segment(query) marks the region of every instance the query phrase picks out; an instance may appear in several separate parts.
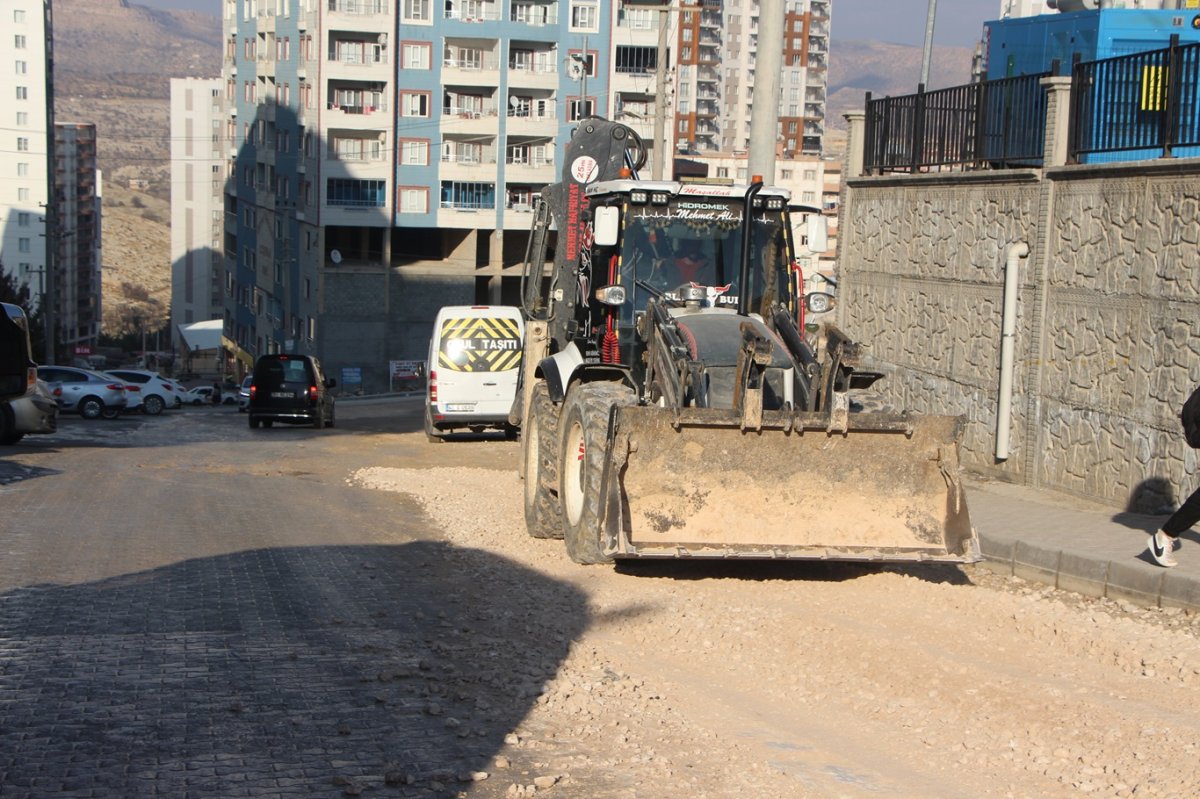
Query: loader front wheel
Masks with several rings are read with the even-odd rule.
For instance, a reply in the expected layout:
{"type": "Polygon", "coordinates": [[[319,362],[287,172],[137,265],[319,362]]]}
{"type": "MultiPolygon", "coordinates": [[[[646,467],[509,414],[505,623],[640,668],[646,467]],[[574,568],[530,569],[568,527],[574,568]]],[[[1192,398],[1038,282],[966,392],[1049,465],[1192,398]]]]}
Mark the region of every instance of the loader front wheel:
{"type": "Polygon", "coordinates": [[[610,561],[611,557],[605,554],[600,519],[601,504],[600,485],[607,452],[607,435],[610,410],[615,405],[631,404],[634,400],[632,392],[621,384],[601,382],[576,385],[568,395],[560,418],[561,444],[559,452],[560,491],[566,548],[570,559],[581,564],[596,564],[610,561]]]}
{"type": "Polygon", "coordinates": [[[522,432],[524,459],[524,507],[527,530],[531,537],[542,539],[563,537],[562,517],[554,490],[557,486],[558,464],[558,439],[557,432],[558,410],[550,400],[547,385],[543,382],[533,387],[528,424],[522,432]]]}

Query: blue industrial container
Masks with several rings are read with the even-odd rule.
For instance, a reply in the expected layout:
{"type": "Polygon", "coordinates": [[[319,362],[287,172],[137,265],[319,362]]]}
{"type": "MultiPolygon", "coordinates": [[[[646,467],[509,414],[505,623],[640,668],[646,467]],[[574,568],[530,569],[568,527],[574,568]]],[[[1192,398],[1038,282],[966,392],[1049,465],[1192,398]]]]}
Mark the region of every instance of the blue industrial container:
{"type": "Polygon", "coordinates": [[[1181,45],[1200,41],[1200,9],[1180,9],[1156,10],[1107,8],[997,20],[985,23],[986,75],[987,80],[1046,72],[1056,59],[1061,64],[1059,74],[1068,75],[1074,57],[1077,53],[1080,61],[1092,61],[1168,47],[1171,35],[1178,34],[1181,45]]]}

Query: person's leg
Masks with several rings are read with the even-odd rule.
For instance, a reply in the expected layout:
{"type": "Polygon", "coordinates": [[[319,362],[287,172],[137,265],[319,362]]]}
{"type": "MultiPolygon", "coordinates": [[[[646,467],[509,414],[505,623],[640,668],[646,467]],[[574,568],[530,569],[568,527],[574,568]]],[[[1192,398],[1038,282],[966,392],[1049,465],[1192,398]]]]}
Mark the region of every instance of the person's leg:
{"type": "Polygon", "coordinates": [[[1172,538],[1177,538],[1183,531],[1188,529],[1200,521],[1200,487],[1189,496],[1175,513],[1161,526],[1161,530],[1172,538]]]}

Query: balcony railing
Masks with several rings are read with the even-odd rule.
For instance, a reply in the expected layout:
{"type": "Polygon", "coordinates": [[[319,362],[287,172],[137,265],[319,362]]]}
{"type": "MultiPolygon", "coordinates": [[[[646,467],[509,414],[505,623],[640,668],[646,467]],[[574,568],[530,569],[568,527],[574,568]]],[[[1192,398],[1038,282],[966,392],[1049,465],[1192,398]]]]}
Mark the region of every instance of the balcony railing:
{"type": "Polygon", "coordinates": [[[388,6],[384,0],[328,0],[328,10],[332,12],[366,15],[387,13],[388,6]]]}
{"type": "Polygon", "coordinates": [[[465,22],[474,22],[497,21],[501,18],[500,11],[494,6],[490,4],[481,8],[468,9],[450,8],[446,9],[445,14],[445,18],[459,20],[465,22]]]}

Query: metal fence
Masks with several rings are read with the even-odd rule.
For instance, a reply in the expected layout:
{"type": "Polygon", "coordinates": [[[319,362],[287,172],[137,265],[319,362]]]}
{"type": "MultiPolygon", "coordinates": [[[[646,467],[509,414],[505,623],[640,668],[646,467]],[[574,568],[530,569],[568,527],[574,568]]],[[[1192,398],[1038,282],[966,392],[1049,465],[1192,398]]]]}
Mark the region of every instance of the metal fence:
{"type": "Polygon", "coordinates": [[[1052,73],[1047,73],[988,81],[909,95],[876,99],[867,94],[864,165],[867,174],[1029,166],[1039,166],[1043,159],[1046,106],[1046,93],[1039,81],[1052,73]]]}
{"type": "Polygon", "coordinates": [[[1172,36],[1170,46],[1164,49],[1075,64],[1072,69],[1069,157],[1074,162],[1166,157],[1181,155],[1175,148],[1200,146],[1200,43],[1180,46],[1178,36],[1172,36]],[[1118,157],[1103,156],[1120,153],[1118,157]]]}

